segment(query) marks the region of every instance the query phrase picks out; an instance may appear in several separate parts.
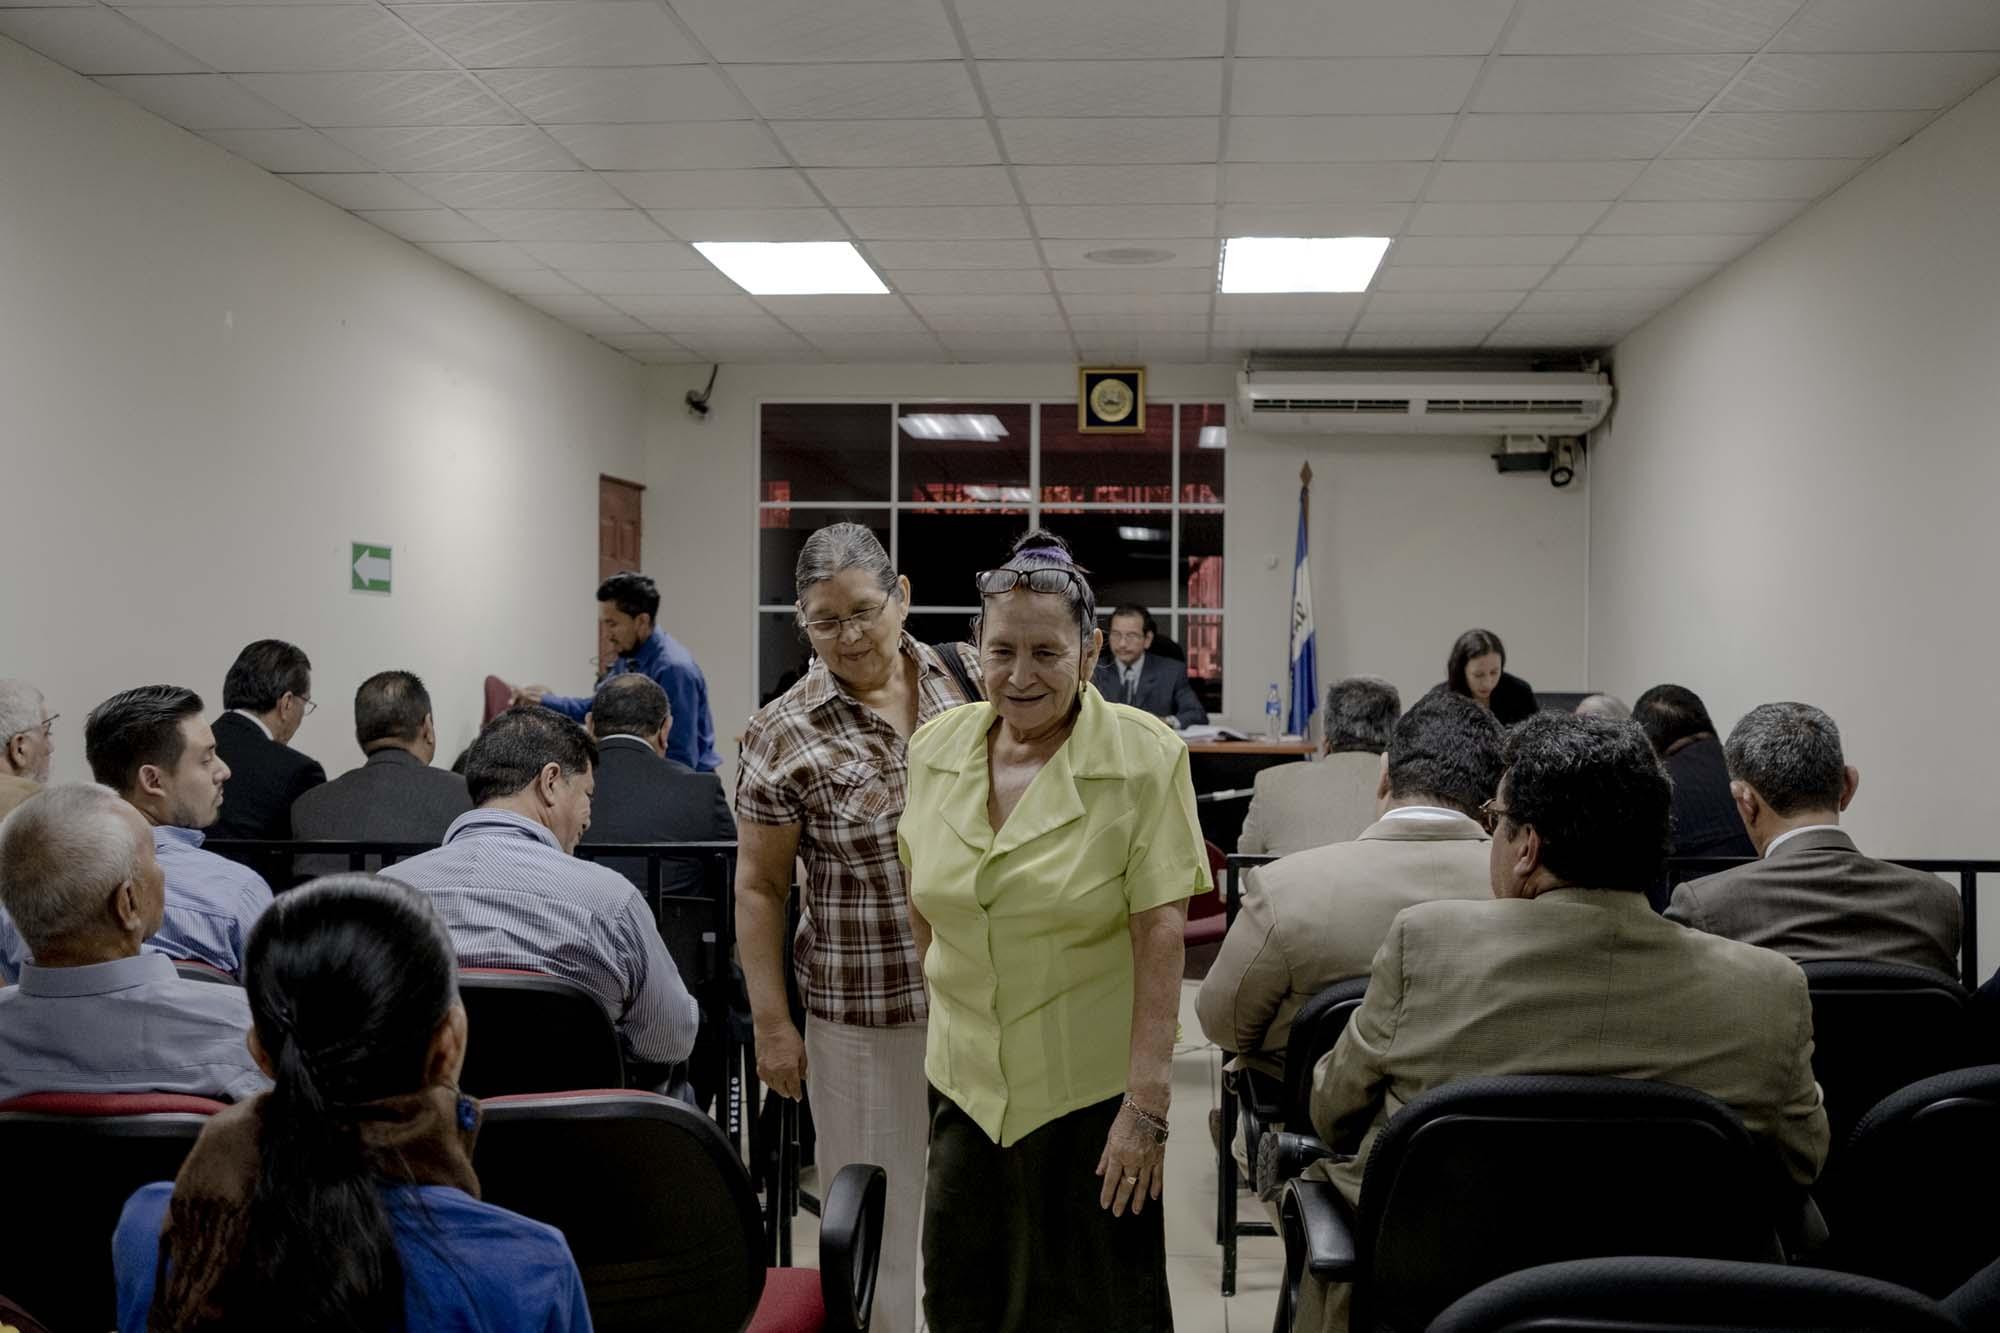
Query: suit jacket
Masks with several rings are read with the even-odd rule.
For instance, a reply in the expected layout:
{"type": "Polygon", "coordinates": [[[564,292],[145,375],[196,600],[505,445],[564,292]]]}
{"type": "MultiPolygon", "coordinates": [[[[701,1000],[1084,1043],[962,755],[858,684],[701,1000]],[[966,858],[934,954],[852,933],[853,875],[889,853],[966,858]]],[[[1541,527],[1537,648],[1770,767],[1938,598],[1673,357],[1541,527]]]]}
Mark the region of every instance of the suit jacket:
{"type": "Polygon", "coordinates": [[[291,807],[291,836],[300,839],[353,840],[441,843],[452,821],[473,808],[463,776],[427,764],[405,749],[390,747],[368,754],[364,765],[301,795],[291,807]]]}
{"type": "Polygon", "coordinates": [[[40,791],[40,784],[31,779],[16,776],[12,774],[0,774],[0,818],[40,791]]]}
{"type": "Polygon", "coordinates": [[[205,831],[209,839],[285,840],[291,837],[291,809],[298,796],[326,782],[324,770],[316,760],[267,736],[259,722],[232,711],[217,718],[212,725],[219,755],[232,774],[225,785],[223,805],[218,821],[205,831]]]}
{"type": "MultiPolygon", "coordinates": [[[[698,772],[678,762],[660,757],[641,739],[614,735],[601,742],[590,826],[581,840],[586,843],[631,843],[673,841],[735,840],[736,830],[718,775],[698,772]]],[[[709,868],[697,861],[662,862],[662,893],[669,895],[701,894],[709,868]]],[[[644,893],[646,882],[645,861],[631,858],[610,858],[604,864],[624,875],[644,893]]]]}
{"type": "Polygon", "coordinates": [[[1236,846],[1238,853],[1288,856],[1298,851],[1356,839],[1375,821],[1381,760],[1379,753],[1352,751],[1327,755],[1313,762],[1275,764],[1256,773],[1253,793],[1236,846]]]}
{"type": "Polygon", "coordinates": [[[1672,855],[1688,857],[1730,857],[1753,858],[1758,854],[1745,829],[1729,789],[1729,780],[1721,742],[1711,734],[1672,752],[1663,762],[1672,782],[1672,855]]]}
{"type": "MultiPolygon", "coordinates": [[[[1185,664],[1148,651],[1144,657],[1135,697],[1129,701],[1132,706],[1159,717],[1171,718],[1181,727],[1208,723],[1208,714],[1192,690],[1185,664]]],[[[1100,693],[1110,702],[1125,703],[1119,664],[1108,653],[1098,664],[1093,679],[1100,693]]]]}
{"type": "Polygon", "coordinates": [[[1477,822],[1460,814],[1452,819],[1391,817],[1374,822],[1353,841],[1313,848],[1248,871],[1240,910],[1200,990],[1197,1011],[1202,1030],[1223,1049],[1239,1053],[1237,1065],[1282,1077],[1285,1047],[1296,1013],[1314,994],[1337,981],[1366,974],[1399,911],[1418,903],[1447,899],[1490,899],[1489,836],[1477,822]]]}
{"type": "Polygon", "coordinates": [[[1781,844],[1768,858],[1677,886],[1666,914],[1669,919],[1702,931],[1778,951],[1797,961],[1858,960],[1922,966],[1956,978],[1958,974],[1962,908],[1959,893],[1934,875],[1866,857],[1843,831],[1828,829],[1803,832],[1781,844]]]}

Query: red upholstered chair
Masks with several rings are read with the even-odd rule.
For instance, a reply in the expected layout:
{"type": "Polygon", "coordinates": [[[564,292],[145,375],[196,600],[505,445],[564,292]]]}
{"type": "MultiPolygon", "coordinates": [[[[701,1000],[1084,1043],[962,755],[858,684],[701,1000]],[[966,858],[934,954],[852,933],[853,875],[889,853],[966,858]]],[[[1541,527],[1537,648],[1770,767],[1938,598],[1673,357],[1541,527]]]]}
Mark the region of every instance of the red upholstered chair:
{"type": "Polygon", "coordinates": [[[1228,926],[1226,908],[1220,888],[1226,873],[1227,855],[1214,842],[1204,842],[1211,872],[1212,888],[1188,900],[1188,913],[1183,944],[1188,948],[1218,943],[1225,937],[1228,926]]]}
{"type": "Polygon", "coordinates": [[[47,1326],[12,1301],[0,1296],[0,1329],[12,1328],[16,1333],[53,1333],[47,1326]]]}
{"type": "Polygon", "coordinates": [[[489,675],[485,678],[483,686],[484,696],[483,702],[482,727],[500,713],[505,712],[511,705],[513,694],[512,688],[508,683],[496,676],[489,675]]]}
{"type": "Polygon", "coordinates": [[[507,969],[460,968],[459,995],[468,1015],[468,1046],[459,1086],[474,1097],[622,1086],[625,1074],[620,1043],[612,1021],[595,996],[573,981],[540,973],[507,969]]]}
{"type": "Polygon", "coordinates": [[[206,963],[195,960],[175,959],[174,964],[177,974],[183,979],[228,985],[239,985],[237,978],[225,971],[206,963]]]}
{"type": "Polygon", "coordinates": [[[711,1120],[680,1101],[644,1092],[605,1090],[488,1099],[474,1159],[485,1199],[561,1229],[580,1268],[597,1333],[739,1333],[747,1327],[761,1333],[858,1332],[867,1328],[879,1255],[886,1178],[879,1167],[854,1165],[836,1175],[823,1207],[819,1273],[765,1268],[763,1224],[749,1177],[724,1134],[711,1120]]]}
{"type": "Polygon", "coordinates": [[[126,1200],[141,1185],[174,1178],[207,1118],[225,1105],[205,1098],[166,1094],[99,1094],[41,1093],[0,1102],[0,1160],[7,1163],[10,1196],[18,1206],[0,1249],[0,1289],[56,1330],[103,1330],[116,1323],[110,1239],[126,1200]]]}

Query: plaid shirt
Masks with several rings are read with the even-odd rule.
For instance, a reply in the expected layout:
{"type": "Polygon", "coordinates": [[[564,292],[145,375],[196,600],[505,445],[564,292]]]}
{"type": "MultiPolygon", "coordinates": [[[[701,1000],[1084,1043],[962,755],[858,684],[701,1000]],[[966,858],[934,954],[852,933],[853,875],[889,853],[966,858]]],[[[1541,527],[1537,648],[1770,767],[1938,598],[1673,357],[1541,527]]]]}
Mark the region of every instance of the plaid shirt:
{"type": "MultiPolygon", "coordinates": [[[[808,1013],[830,1022],[871,1028],[921,1025],[928,1018],[922,978],[910,926],[907,887],[897,850],[896,828],[904,808],[907,780],[907,744],[890,723],[849,696],[819,660],[802,680],[752,717],[741,746],[735,810],[739,821],[770,826],[800,825],[800,853],[807,867],[801,924],[792,945],[794,965],[808,1013]]],[[[904,633],[900,649],[919,664],[917,726],[968,700],[936,651],[904,633]]],[[[960,653],[974,681],[979,669],[968,647],[960,653]]]]}

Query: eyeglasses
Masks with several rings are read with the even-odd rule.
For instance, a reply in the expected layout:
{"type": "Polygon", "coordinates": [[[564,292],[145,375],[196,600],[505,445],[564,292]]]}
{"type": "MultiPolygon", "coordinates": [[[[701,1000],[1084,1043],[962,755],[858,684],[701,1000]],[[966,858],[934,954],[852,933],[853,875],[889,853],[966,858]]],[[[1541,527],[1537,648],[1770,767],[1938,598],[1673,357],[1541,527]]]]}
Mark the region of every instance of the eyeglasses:
{"type": "Polygon", "coordinates": [[[1489,829],[1497,828],[1501,818],[1512,814],[1511,810],[1498,804],[1498,797],[1485,801],[1478,809],[1485,819],[1489,829]]]}
{"type": "Polygon", "coordinates": [[[298,701],[302,708],[302,718],[309,716],[316,710],[317,704],[310,697],[295,694],[291,696],[298,701]]]}
{"type": "Polygon", "coordinates": [[[1041,594],[1060,594],[1082,585],[1082,578],[1075,569],[1050,567],[1026,571],[1004,568],[980,572],[975,577],[975,584],[982,597],[1007,594],[1023,584],[1031,592],[1041,594]]]}
{"type": "Polygon", "coordinates": [[[823,642],[833,641],[843,636],[847,627],[852,626],[859,632],[864,633],[876,624],[889,603],[886,599],[880,603],[846,617],[813,620],[804,622],[804,628],[812,639],[823,642]]]}
{"type": "Polygon", "coordinates": [[[1120,631],[1114,630],[1109,632],[1107,636],[1110,641],[1115,643],[1124,642],[1138,643],[1143,642],[1145,635],[1143,631],[1120,631]]]}
{"type": "Polygon", "coordinates": [[[61,714],[51,714],[39,725],[14,733],[7,738],[10,741],[16,737],[24,735],[29,735],[39,731],[45,739],[51,736],[54,722],[59,718],[61,714]]]}

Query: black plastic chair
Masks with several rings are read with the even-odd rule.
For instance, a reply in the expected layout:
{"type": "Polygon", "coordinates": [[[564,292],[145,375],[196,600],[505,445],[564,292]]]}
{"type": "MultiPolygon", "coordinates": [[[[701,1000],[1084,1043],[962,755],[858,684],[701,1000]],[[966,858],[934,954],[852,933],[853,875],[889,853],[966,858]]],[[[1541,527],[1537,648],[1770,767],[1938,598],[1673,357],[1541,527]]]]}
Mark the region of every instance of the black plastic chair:
{"type": "Polygon", "coordinates": [[[2000,1326],[2000,1259],[1996,1259],[1976,1274],[1941,1304],[1967,1330],[1989,1330],[2000,1326]]]}
{"type": "Polygon", "coordinates": [[[1759,1150],[1729,1107],[1698,1091],[1665,1084],[1610,1078],[1517,1076],[1472,1078],[1442,1086],[1417,1097],[1382,1128],[1365,1165],[1358,1219],[1332,1184],[1302,1177],[1288,1182],[1280,1199],[1287,1268],[1277,1328],[1287,1330],[1303,1281],[1353,1283],[1350,1329],[1418,1331],[1457,1297],[1508,1272],[1567,1259],[1638,1253],[1782,1263],[1778,1220],[1797,1200],[1781,1187],[1768,1153],[1759,1150]]]}
{"type": "Polygon", "coordinates": [[[225,1105],[205,1098],[160,1094],[49,1094],[36,1094],[0,1103],[0,1159],[7,1162],[12,1215],[0,1250],[0,1289],[58,1333],[97,1333],[117,1323],[110,1241],[127,1198],[144,1184],[173,1180],[209,1117],[225,1105]]]}
{"type": "Polygon", "coordinates": [[[1930,1077],[1889,1095],[1863,1117],[1819,1190],[1829,1222],[1832,1241],[1824,1261],[1844,1270],[1891,1281],[1942,1300],[2000,1253],[2000,1074],[2000,1065],[1986,1065],[1930,1077]]]}
{"type": "Polygon", "coordinates": [[[1429,1325],[1429,1333],[1964,1333],[1964,1327],[1930,1298],[1901,1287],[1862,1277],[1807,1268],[1713,1260],[1621,1256],[1545,1265],[1504,1276],[1457,1300],[1429,1325]]]}
{"type": "Polygon", "coordinates": [[[1967,1014],[1968,992],[1955,979],[1921,967],[1859,961],[1830,961],[1803,963],[1811,997],[1814,1033],[1813,1069],[1824,1094],[1836,1159],[1861,1117],[1888,1095],[1921,1079],[1973,1063],[1967,1014]]]}
{"type": "Polygon", "coordinates": [[[478,1098],[565,1090],[621,1087],[626,1082],[621,1047],[609,1015],[591,993],[568,979],[521,971],[469,968],[459,971],[459,993],[468,1017],[468,1041],[460,1088],[478,1098]]]}
{"type": "MultiPolygon", "coordinates": [[[[498,1098],[487,1101],[474,1159],[484,1199],[563,1230],[583,1277],[594,1326],[601,1333],[741,1333],[766,1296],[763,1223],[749,1177],[723,1132],[711,1120],[678,1101],[644,1092],[604,1091],[498,1098]]],[[[818,1288],[823,1324],[801,1311],[778,1327],[859,1332],[867,1327],[880,1251],[886,1176],[878,1166],[854,1165],[841,1170],[827,1194],[820,1231],[818,1288]]],[[[796,1283],[783,1283],[788,1298],[796,1283]]]]}

